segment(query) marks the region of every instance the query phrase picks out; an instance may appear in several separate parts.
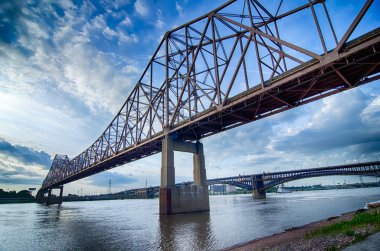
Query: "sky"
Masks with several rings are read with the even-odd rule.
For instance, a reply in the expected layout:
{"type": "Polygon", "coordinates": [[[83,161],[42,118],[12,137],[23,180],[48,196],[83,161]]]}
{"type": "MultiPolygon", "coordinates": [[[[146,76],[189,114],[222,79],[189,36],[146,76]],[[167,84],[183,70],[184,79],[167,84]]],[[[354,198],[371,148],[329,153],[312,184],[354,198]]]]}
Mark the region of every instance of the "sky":
{"type": "MultiPolygon", "coordinates": [[[[72,159],[94,142],[108,125],[122,105],[144,69],[163,35],[166,31],[202,15],[224,3],[220,0],[211,1],[115,0],[16,1],[6,0],[0,2],[0,188],[12,190],[26,189],[30,187],[39,188],[49,169],[55,154],[66,154],[72,159]]],[[[245,174],[333,165],[380,159],[380,80],[259,121],[203,139],[206,159],[207,178],[213,178],[245,174]]],[[[65,185],[65,194],[82,192],[86,194],[105,193],[111,178],[113,192],[150,185],[160,185],[160,154],[153,156],[65,185]]],[[[327,1],[328,9],[334,9],[332,21],[340,38],[365,1],[327,1]]],[[[175,152],[176,181],[192,181],[192,155],[175,152]]],[[[368,13],[357,29],[363,32],[380,26],[380,0],[375,0],[368,13]]],[[[303,184],[359,181],[356,177],[334,177],[295,181],[297,185],[303,184]]],[[[307,43],[297,30],[289,29],[285,37],[301,43],[307,43]]],[[[357,31],[353,36],[361,34],[357,31]]]]}

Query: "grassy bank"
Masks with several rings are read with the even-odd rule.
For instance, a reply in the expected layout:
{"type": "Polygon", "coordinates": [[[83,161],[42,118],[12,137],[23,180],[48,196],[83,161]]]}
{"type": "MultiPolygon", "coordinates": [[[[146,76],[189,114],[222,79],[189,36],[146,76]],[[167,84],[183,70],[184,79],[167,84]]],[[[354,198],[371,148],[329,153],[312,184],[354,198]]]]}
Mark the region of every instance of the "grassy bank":
{"type": "MultiPolygon", "coordinates": [[[[344,236],[350,237],[350,244],[363,240],[366,236],[380,231],[380,210],[370,210],[372,211],[359,212],[353,216],[351,220],[346,220],[329,225],[322,228],[314,231],[309,234],[307,234],[306,238],[309,239],[317,238],[323,236],[331,236],[337,238],[344,236]]],[[[335,250],[338,248],[332,245],[328,250],[335,250]]]]}
{"type": "Polygon", "coordinates": [[[332,217],[328,219],[289,229],[284,232],[252,241],[245,244],[233,247],[227,250],[243,251],[248,250],[292,250],[296,251],[303,250],[316,250],[340,250],[345,247],[349,246],[364,239],[368,236],[380,231],[380,207],[366,211],[360,210],[342,215],[337,217],[332,217]]]}

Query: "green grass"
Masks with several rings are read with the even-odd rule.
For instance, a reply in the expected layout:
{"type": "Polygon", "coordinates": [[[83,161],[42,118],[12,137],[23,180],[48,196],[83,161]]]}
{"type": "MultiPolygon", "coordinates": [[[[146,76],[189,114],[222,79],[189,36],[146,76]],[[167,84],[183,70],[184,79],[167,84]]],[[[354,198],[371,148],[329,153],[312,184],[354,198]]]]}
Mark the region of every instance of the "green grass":
{"type": "Polygon", "coordinates": [[[375,231],[380,231],[380,213],[375,211],[370,213],[366,212],[360,213],[354,216],[351,220],[335,223],[331,225],[324,227],[309,234],[308,237],[310,238],[321,235],[327,235],[344,234],[348,236],[355,236],[355,241],[359,241],[363,239],[362,235],[355,233],[355,229],[371,225],[375,227],[375,231]]]}

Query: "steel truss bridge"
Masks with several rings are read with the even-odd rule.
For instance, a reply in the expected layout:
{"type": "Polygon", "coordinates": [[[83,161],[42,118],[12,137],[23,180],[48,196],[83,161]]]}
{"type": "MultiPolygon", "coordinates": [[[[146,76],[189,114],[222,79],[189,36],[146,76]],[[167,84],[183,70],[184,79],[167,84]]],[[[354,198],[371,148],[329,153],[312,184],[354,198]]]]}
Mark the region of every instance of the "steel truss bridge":
{"type": "Polygon", "coordinates": [[[357,37],[351,37],[354,32],[358,33],[357,27],[374,1],[368,0],[357,10],[357,14],[340,37],[333,23],[334,11],[328,10],[326,0],[308,0],[296,7],[292,1],[278,1],[274,7],[272,1],[246,0],[232,0],[202,16],[167,32],[162,39],[139,79],[119,111],[108,126],[95,142],[77,156],[71,159],[64,155],[56,155],[39,192],[44,193],[49,189],[149,156],[161,152],[163,140],[168,134],[184,142],[193,142],[217,133],[285,111],[370,82],[380,78],[379,72],[380,28],[375,29],[357,37]],[[300,22],[292,22],[296,16],[311,22],[305,22],[307,32],[302,36],[312,37],[315,44],[305,45],[289,36],[289,31],[302,32],[300,22]]]}
{"type": "Polygon", "coordinates": [[[212,179],[208,180],[208,185],[217,184],[228,184],[248,190],[266,190],[277,185],[296,180],[308,178],[325,176],[348,175],[378,176],[380,176],[380,160],[375,162],[368,162],[364,163],[350,164],[326,167],[308,169],[304,169],[285,171],[258,174],[238,176],[225,178],[212,179]],[[260,186],[257,185],[262,181],[264,183],[260,186]]]}
{"type": "MultiPolygon", "coordinates": [[[[265,173],[258,174],[244,175],[212,179],[207,180],[207,185],[224,184],[235,186],[249,191],[254,190],[264,191],[275,186],[288,182],[301,179],[326,176],[344,176],[349,175],[372,176],[380,177],[380,161],[376,161],[372,162],[369,162],[323,167],[318,168],[304,169],[265,173]]],[[[125,191],[126,194],[134,194],[145,189],[148,195],[152,196],[159,191],[159,186],[154,186],[154,187],[134,189],[125,191]]],[[[192,181],[187,183],[178,183],[177,186],[192,185],[192,181]]]]}

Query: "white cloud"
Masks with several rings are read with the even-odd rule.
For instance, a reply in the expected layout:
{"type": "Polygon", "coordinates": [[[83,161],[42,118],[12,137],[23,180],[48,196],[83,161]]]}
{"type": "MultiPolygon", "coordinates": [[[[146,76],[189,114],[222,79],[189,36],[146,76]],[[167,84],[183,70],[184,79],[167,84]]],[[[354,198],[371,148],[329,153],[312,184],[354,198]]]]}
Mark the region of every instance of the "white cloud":
{"type": "Polygon", "coordinates": [[[175,5],[176,5],[176,9],[178,13],[180,16],[183,15],[183,7],[178,3],[180,2],[176,2],[175,5]]]}
{"type": "Polygon", "coordinates": [[[129,27],[133,26],[132,20],[127,16],[128,17],[124,17],[126,18],[119,24],[122,25],[129,27]]]}
{"type": "Polygon", "coordinates": [[[158,19],[155,24],[156,27],[160,29],[163,28],[164,24],[164,22],[162,20],[158,19]]]}
{"type": "Polygon", "coordinates": [[[129,74],[137,74],[142,72],[141,68],[140,70],[136,65],[129,65],[125,66],[122,70],[124,73],[129,74]]]}
{"type": "Polygon", "coordinates": [[[104,30],[107,26],[106,22],[103,15],[97,15],[92,21],[92,23],[91,21],[93,27],[101,30],[104,30]]]}
{"type": "Polygon", "coordinates": [[[380,126],[380,95],[379,95],[364,109],[360,115],[363,122],[367,124],[368,125],[372,125],[372,126],[376,125],[380,126]]]}
{"type": "Polygon", "coordinates": [[[59,88],[64,91],[84,101],[89,108],[94,112],[98,109],[106,110],[113,113],[119,108],[125,97],[127,90],[131,87],[134,82],[131,78],[125,76],[120,72],[116,70],[118,67],[113,54],[109,53],[104,53],[96,50],[90,46],[84,44],[68,45],[62,49],[62,56],[65,62],[63,69],[66,80],[59,83],[59,88]]]}
{"type": "MultiPolygon", "coordinates": [[[[0,107],[0,121],[2,121],[1,132],[0,136],[22,145],[33,146],[39,149],[48,150],[50,154],[59,153],[67,154],[71,155],[76,154],[91,142],[91,138],[94,131],[86,117],[82,117],[78,114],[66,107],[58,105],[55,107],[34,99],[30,98],[29,94],[20,94],[16,95],[12,93],[4,93],[0,92],[0,98],[5,105],[0,107]],[[78,140],[82,141],[74,145],[69,142],[75,142],[78,140]]],[[[56,102],[59,103],[58,97],[56,102]]]]}
{"type": "Polygon", "coordinates": [[[118,33],[115,30],[111,29],[107,26],[103,31],[104,36],[108,39],[112,39],[116,37],[118,37],[118,33]]]}
{"type": "Polygon", "coordinates": [[[134,5],[134,9],[137,14],[143,17],[146,17],[149,13],[149,9],[146,2],[143,0],[137,0],[134,5]]]}
{"type": "Polygon", "coordinates": [[[128,35],[121,31],[119,31],[118,36],[119,45],[130,43],[136,43],[138,42],[138,38],[136,34],[134,34],[128,35]]]}

